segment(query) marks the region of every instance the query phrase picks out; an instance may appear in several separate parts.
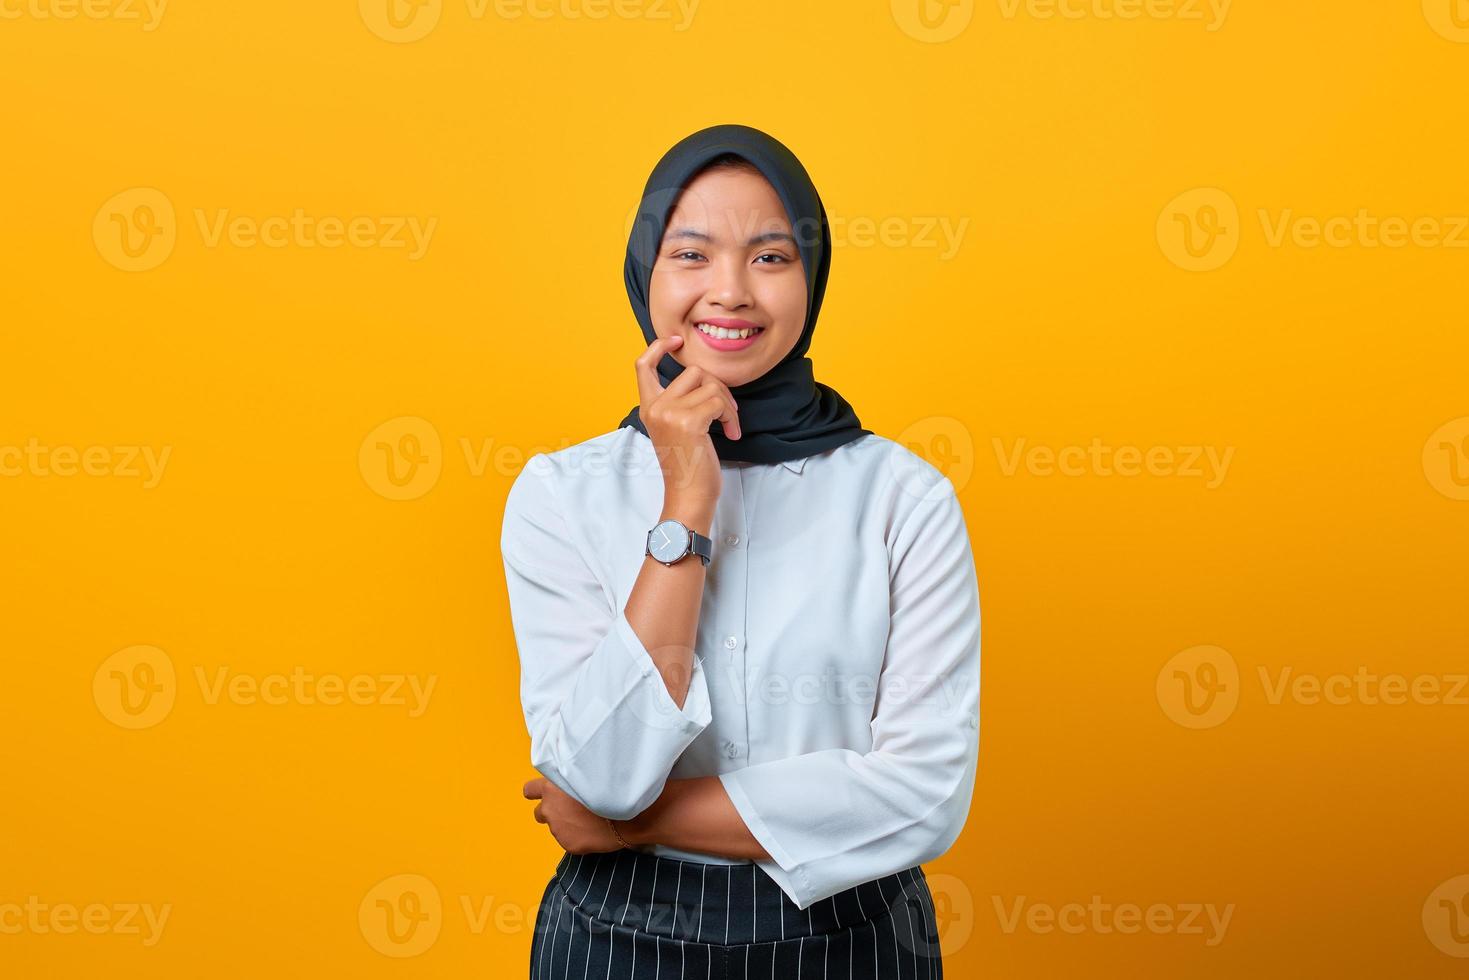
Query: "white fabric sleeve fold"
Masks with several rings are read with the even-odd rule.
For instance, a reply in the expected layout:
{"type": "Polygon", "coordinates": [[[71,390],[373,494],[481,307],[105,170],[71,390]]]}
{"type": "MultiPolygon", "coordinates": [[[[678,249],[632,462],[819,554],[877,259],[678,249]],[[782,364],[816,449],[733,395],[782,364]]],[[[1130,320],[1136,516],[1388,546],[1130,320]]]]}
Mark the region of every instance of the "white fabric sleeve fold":
{"type": "Polygon", "coordinates": [[[657,799],[677,758],[713,719],[703,665],[695,655],[688,692],[681,708],[674,702],[657,667],[623,612],[617,609],[574,544],[557,505],[553,473],[537,453],[517,477],[507,497],[501,543],[513,629],[521,666],[520,697],[531,744],[531,764],[544,776],[596,814],[614,819],[631,819],[657,799]]]}
{"type": "Polygon", "coordinates": [[[980,615],[977,577],[962,510],[948,478],[942,478],[902,521],[890,546],[890,627],[872,720],[872,749],[865,753],[839,747],[757,764],[719,776],[749,830],[773,858],[757,862],[801,909],[850,887],[930,861],[948,850],[964,827],[973,794],[978,754],[980,615]]]}

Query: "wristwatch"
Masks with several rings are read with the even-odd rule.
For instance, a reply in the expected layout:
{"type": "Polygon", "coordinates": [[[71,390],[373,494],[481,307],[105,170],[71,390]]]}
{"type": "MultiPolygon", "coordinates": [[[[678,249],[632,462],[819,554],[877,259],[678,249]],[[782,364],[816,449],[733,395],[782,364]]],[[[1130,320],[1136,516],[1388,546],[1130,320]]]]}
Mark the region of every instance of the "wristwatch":
{"type": "Polygon", "coordinates": [[[670,518],[662,521],[648,532],[645,554],[670,567],[690,554],[698,555],[706,568],[712,559],[712,540],[688,527],[678,520],[670,518]]]}

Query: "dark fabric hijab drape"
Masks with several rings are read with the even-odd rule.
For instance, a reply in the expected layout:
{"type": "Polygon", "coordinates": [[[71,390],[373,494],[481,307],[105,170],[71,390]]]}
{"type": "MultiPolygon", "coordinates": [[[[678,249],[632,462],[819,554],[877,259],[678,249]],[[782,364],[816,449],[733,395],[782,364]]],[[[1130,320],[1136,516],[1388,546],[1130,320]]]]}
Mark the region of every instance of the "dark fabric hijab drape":
{"type": "MultiPolygon", "coordinates": [[[[741,439],[729,440],[717,420],[710,425],[710,437],[721,460],[773,463],[817,454],[867,434],[850,404],[834,389],[815,381],[812,361],[806,357],[823,300],[831,262],[831,237],[823,204],[805,168],[786,146],[762,131],[747,126],[730,124],[711,127],[690,135],[672,147],[656,165],[646,185],[628,243],[624,271],[627,294],[647,344],[657,338],[648,307],[649,284],[669,214],[684,186],[713,158],[732,152],[754,164],[773,186],[783,204],[797,241],[808,287],[807,315],[801,336],[785,357],[760,377],[730,389],[738,407],[741,439]]],[[[663,355],[656,370],[665,387],[681,374],[684,367],[670,354],[663,355]]],[[[636,405],[620,424],[647,434],[636,405]]]]}

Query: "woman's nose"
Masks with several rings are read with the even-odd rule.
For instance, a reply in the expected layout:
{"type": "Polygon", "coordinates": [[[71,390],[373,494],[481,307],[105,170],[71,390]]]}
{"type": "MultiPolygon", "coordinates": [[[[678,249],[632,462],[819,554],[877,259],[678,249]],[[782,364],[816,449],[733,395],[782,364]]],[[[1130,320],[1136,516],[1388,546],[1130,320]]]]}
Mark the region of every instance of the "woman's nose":
{"type": "Polygon", "coordinates": [[[731,309],[749,305],[751,300],[746,270],[743,263],[737,262],[715,263],[708,297],[709,301],[727,309],[731,309]]]}

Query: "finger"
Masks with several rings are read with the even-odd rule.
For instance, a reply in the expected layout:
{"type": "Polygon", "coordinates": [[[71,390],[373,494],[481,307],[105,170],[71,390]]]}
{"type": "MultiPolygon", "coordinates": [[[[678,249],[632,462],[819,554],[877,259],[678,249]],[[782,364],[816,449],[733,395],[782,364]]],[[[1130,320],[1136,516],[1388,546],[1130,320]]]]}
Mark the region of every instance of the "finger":
{"type": "Polygon", "coordinates": [[[536,806],[533,812],[534,817],[536,821],[543,824],[548,822],[542,811],[544,805],[543,803],[536,806]]]}
{"type": "Polygon", "coordinates": [[[523,787],[523,796],[528,799],[540,799],[543,794],[542,779],[537,778],[526,782],[523,787]]]}
{"type": "MultiPolygon", "coordinates": [[[[737,412],[737,405],[727,386],[716,377],[698,368],[688,368],[667,388],[660,402],[672,412],[700,412],[711,397],[723,398],[726,407],[737,412]],[[691,375],[695,375],[698,380],[691,379],[690,384],[679,384],[691,375]]],[[[710,414],[707,421],[712,421],[715,416],[710,414]]]]}
{"type": "Polygon", "coordinates": [[[674,399],[694,392],[711,377],[705,369],[695,366],[688,366],[665,388],[664,397],[674,399]]]}
{"type": "Polygon", "coordinates": [[[645,405],[664,391],[664,387],[657,374],[657,366],[666,352],[682,343],[682,336],[656,338],[635,361],[635,370],[639,393],[640,402],[645,405]]]}
{"type": "Polygon", "coordinates": [[[726,438],[738,439],[740,432],[737,412],[733,406],[733,400],[727,391],[713,391],[698,404],[702,416],[710,422],[717,420],[722,424],[726,438]]]}
{"type": "Polygon", "coordinates": [[[718,418],[725,423],[725,432],[727,437],[733,439],[739,439],[741,431],[739,426],[738,405],[727,385],[712,376],[702,387],[709,390],[723,398],[733,419],[731,424],[727,415],[721,414],[718,418]]]}

